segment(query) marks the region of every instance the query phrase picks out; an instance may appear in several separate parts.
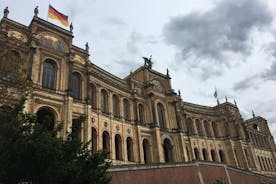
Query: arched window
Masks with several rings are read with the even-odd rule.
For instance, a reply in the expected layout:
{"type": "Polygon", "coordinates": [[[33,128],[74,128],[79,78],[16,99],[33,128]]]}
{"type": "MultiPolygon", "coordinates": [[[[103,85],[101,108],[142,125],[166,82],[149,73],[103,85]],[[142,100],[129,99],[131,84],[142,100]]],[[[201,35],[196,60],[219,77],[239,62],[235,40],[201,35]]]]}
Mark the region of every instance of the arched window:
{"type": "Polygon", "coordinates": [[[55,89],[56,77],[56,66],[54,61],[49,59],[48,59],[44,61],[43,65],[43,69],[42,84],[43,87],[51,89],[55,89]]]}
{"type": "Polygon", "coordinates": [[[202,127],[202,124],[200,120],[196,119],[195,123],[196,121],[197,132],[198,130],[198,135],[202,137],[203,135],[204,137],[204,131],[202,127]]]}
{"type": "Polygon", "coordinates": [[[106,131],[104,131],[102,136],[103,146],[102,145],[103,150],[111,151],[110,150],[110,140],[109,133],[106,131]]]}
{"type": "Polygon", "coordinates": [[[203,160],[208,160],[208,154],[206,150],[207,149],[204,149],[202,150],[203,160]]]}
{"type": "Polygon", "coordinates": [[[207,137],[211,137],[212,135],[210,129],[209,122],[205,120],[203,123],[204,124],[205,132],[207,137]]]}
{"type": "Polygon", "coordinates": [[[119,117],[120,116],[119,109],[119,100],[118,96],[114,94],[112,97],[112,101],[113,105],[112,108],[113,106],[113,113],[114,117],[119,117]]]}
{"type": "Polygon", "coordinates": [[[53,112],[53,110],[50,110],[52,109],[45,107],[43,107],[39,109],[36,114],[37,118],[37,121],[38,123],[43,125],[43,128],[44,126],[47,130],[51,130],[50,131],[54,129],[55,123],[55,116],[53,112]]]}
{"type": "Polygon", "coordinates": [[[187,134],[189,135],[193,135],[194,133],[193,134],[193,129],[192,125],[193,127],[192,121],[189,117],[186,122],[187,128],[187,134]]]}
{"type": "Polygon", "coordinates": [[[211,155],[212,161],[216,161],[216,154],[215,150],[212,149],[211,151],[211,155]]]}
{"type": "Polygon", "coordinates": [[[144,108],[142,104],[139,104],[138,107],[139,120],[142,125],[144,122],[144,108]]]}
{"type": "Polygon", "coordinates": [[[165,128],[165,113],[163,105],[160,103],[157,104],[158,119],[160,128],[165,128]]]}
{"type": "Polygon", "coordinates": [[[81,99],[81,77],[79,73],[74,72],[72,76],[72,92],[73,98],[77,99],[81,99]]]}
{"type": "Polygon", "coordinates": [[[108,113],[108,96],[106,90],[102,89],[101,92],[101,111],[104,113],[108,113]]]}
{"type": "Polygon", "coordinates": [[[197,148],[194,148],[194,152],[195,160],[199,160],[199,152],[197,148]]]}
{"type": "Polygon", "coordinates": [[[127,157],[128,161],[134,162],[132,161],[134,161],[133,148],[133,142],[131,138],[129,136],[126,141],[127,147],[127,157]]]}
{"type": "Polygon", "coordinates": [[[144,161],[146,163],[150,163],[151,161],[151,150],[149,141],[146,139],[144,139],[143,142],[143,147],[144,161]]]}
{"type": "Polygon", "coordinates": [[[82,129],[81,125],[81,121],[78,119],[73,119],[72,124],[72,139],[76,139],[81,140],[81,129],[82,129]]]}
{"type": "Polygon", "coordinates": [[[122,143],[121,136],[118,134],[116,134],[115,137],[115,152],[116,160],[122,160],[122,143]]]}
{"type": "Polygon", "coordinates": [[[229,131],[228,124],[227,125],[225,118],[220,124],[220,126],[223,128],[219,129],[222,131],[220,131],[222,136],[225,137],[229,136],[229,132],[227,131],[229,131]]]}
{"type": "Polygon", "coordinates": [[[95,85],[91,84],[91,94],[92,108],[95,109],[97,108],[97,91],[95,85]]]}
{"type": "Polygon", "coordinates": [[[221,150],[219,150],[219,153],[220,161],[225,163],[226,162],[224,152],[221,150]]]}
{"type": "Polygon", "coordinates": [[[126,99],[123,100],[124,115],[124,119],[128,121],[130,120],[130,108],[129,101],[126,99]]]}
{"type": "Polygon", "coordinates": [[[95,128],[93,126],[92,128],[92,132],[91,130],[92,136],[91,134],[92,139],[91,143],[92,145],[91,144],[92,150],[92,151],[94,154],[97,150],[97,132],[95,128]]]}
{"type": "Polygon", "coordinates": [[[212,126],[214,134],[214,135],[217,139],[219,137],[217,123],[216,122],[212,122],[212,126]]]}
{"type": "Polygon", "coordinates": [[[164,154],[164,158],[165,162],[173,162],[173,147],[169,139],[165,139],[163,145],[164,154]]]}
{"type": "Polygon", "coordinates": [[[253,129],[258,130],[256,131],[260,131],[260,129],[258,125],[257,124],[253,124],[253,129]]]}

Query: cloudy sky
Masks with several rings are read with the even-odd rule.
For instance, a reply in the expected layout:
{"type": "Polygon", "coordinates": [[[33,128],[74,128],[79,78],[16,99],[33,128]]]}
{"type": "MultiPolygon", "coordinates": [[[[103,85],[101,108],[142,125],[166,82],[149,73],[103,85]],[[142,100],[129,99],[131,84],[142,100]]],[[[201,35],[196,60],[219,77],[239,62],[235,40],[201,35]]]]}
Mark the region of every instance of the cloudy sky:
{"type": "MultiPolygon", "coordinates": [[[[90,44],[91,61],[106,70],[122,78],[143,64],[142,56],[148,57],[152,55],[154,69],[163,73],[169,68],[173,87],[176,91],[180,89],[184,101],[211,106],[217,105],[213,96],[215,85],[218,91],[218,96],[221,102],[225,102],[225,95],[231,103],[235,99],[244,119],[250,119],[252,108],[257,115],[265,117],[268,121],[275,138],[276,136],[276,51],[276,0],[173,0],[167,1],[163,0],[77,0],[47,0],[40,1],[30,0],[1,0],[0,5],[2,11],[7,5],[10,11],[9,18],[29,26],[33,13],[34,6],[39,5],[39,17],[47,20],[48,5],[50,4],[58,10],[69,16],[69,20],[74,26],[74,45],[84,48],[86,42],[90,44]]],[[[48,19],[52,23],[62,26],[58,22],[48,19]]]]}

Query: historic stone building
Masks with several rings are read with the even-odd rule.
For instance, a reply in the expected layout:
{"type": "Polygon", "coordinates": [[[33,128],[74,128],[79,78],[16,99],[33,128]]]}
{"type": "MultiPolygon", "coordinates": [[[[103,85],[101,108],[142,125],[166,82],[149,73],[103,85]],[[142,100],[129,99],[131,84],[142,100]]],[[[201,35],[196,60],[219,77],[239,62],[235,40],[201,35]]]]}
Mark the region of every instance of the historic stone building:
{"type": "Polygon", "coordinates": [[[246,121],[242,118],[237,106],[226,101],[213,107],[209,107],[185,102],[181,99],[181,95],[173,90],[171,86],[171,78],[168,72],[163,74],[153,69],[150,58],[144,58],[145,64],[127,76],[123,79],[115,76],[94,64],[89,59],[89,48],[88,43],[85,49],[72,45],[73,33],[72,25],[69,32],[38,17],[37,10],[29,26],[23,25],[8,18],[8,9],[6,8],[0,24],[0,41],[3,49],[11,49],[18,62],[24,61],[23,65],[26,69],[27,79],[33,82],[33,89],[26,103],[26,112],[37,114],[39,120],[46,116],[52,117],[52,124],[48,125],[50,129],[62,122],[65,128],[58,135],[64,138],[70,133],[77,130],[79,125],[76,120],[81,114],[85,114],[88,118],[82,126],[81,132],[74,134],[83,141],[91,140],[91,151],[106,149],[110,151],[110,158],[114,164],[179,162],[188,162],[194,160],[204,160],[212,162],[222,162],[230,166],[241,168],[264,174],[276,174],[276,147],[266,120],[261,117],[254,117],[246,121]]]}

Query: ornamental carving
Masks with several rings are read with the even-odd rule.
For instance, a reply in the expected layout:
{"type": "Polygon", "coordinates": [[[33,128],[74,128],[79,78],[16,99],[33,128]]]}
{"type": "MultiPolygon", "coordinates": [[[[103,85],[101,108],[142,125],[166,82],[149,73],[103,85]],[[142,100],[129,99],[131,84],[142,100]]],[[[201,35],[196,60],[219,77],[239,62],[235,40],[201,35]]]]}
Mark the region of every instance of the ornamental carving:
{"type": "Polygon", "coordinates": [[[163,93],[165,91],[164,88],[158,80],[152,80],[152,84],[154,85],[154,89],[158,91],[163,93]]]}
{"type": "Polygon", "coordinates": [[[117,131],[121,130],[120,129],[119,125],[117,125],[116,128],[117,131]]]}
{"type": "Polygon", "coordinates": [[[84,65],[85,63],[85,62],[81,56],[77,55],[75,55],[73,59],[75,61],[79,63],[84,65]]]}
{"type": "Polygon", "coordinates": [[[93,116],[91,119],[92,124],[93,123],[95,122],[95,118],[93,116]]]}
{"type": "Polygon", "coordinates": [[[135,89],[138,95],[141,95],[141,88],[137,88],[135,89]]]}
{"type": "Polygon", "coordinates": [[[26,43],[28,39],[27,39],[26,35],[23,34],[17,31],[11,30],[8,32],[8,37],[10,37],[11,39],[11,37],[21,41],[25,43],[25,41],[26,43]]]}
{"type": "Polygon", "coordinates": [[[56,37],[48,35],[46,35],[42,36],[39,40],[39,41],[42,47],[43,46],[47,48],[53,49],[53,50],[61,52],[65,52],[65,50],[64,46],[61,42],[61,41],[56,38],[56,37]]]}

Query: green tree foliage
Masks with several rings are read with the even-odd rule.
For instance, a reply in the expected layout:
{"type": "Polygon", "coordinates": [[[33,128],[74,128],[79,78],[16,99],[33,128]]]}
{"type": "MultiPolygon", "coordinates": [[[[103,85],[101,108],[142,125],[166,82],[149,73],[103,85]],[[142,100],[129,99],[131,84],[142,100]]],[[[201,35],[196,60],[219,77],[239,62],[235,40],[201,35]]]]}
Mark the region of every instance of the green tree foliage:
{"type": "MultiPolygon", "coordinates": [[[[88,144],[83,144],[77,139],[72,138],[70,134],[66,140],[56,137],[60,127],[53,130],[49,130],[48,127],[42,124],[38,123],[35,116],[24,113],[23,108],[25,100],[23,99],[12,108],[4,107],[0,108],[0,183],[7,184],[29,183],[36,184],[60,184],[64,183],[69,184],[104,184],[109,183],[110,179],[106,174],[106,170],[110,167],[110,162],[106,161],[108,153],[104,151],[100,151],[92,154],[87,148],[88,144]]],[[[83,116],[80,117],[80,123],[85,120],[83,116]]]]}
{"type": "Polygon", "coordinates": [[[220,178],[221,179],[217,179],[213,184],[226,184],[226,181],[224,179],[220,178]]]}

